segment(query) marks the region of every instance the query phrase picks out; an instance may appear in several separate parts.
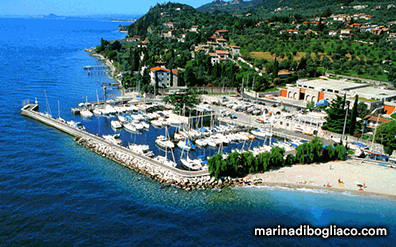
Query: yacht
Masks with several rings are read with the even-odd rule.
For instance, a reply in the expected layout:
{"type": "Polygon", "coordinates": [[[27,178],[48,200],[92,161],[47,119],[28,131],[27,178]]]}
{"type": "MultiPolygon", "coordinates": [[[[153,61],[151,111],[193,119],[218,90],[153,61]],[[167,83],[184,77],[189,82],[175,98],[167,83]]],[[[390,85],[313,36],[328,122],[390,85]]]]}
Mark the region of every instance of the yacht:
{"type": "Polygon", "coordinates": [[[112,122],[111,120],[111,127],[115,128],[116,129],[122,128],[122,123],[121,122],[117,120],[113,120],[112,122]]]}
{"type": "Polygon", "coordinates": [[[102,136],[105,140],[109,142],[117,145],[121,144],[122,141],[119,139],[120,135],[121,134],[116,134],[114,135],[104,135],[102,136]]]}
{"type": "Polygon", "coordinates": [[[195,141],[196,145],[197,145],[201,147],[204,147],[208,145],[207,141],[204,139],[198,139],[195,141]]]}
{"type": "Polygon", "coordinates": [[[142,120],[141,123],[145,129],[149,129],[150,126],[146,121],[142,120]]]}
{"type": "Polygon", "coordinates": [[[163,156],[157,156],[153,159],[156,161],[165,165],[172,167],[176,167],[177,165],[174,161],[168,160],[167,157],[163,156]]]}
{"type": "Polygon", "coordinates": [[[153,152],[149,150],[149,145],[130,144],[129,143],[128,148],[131,150],[137,153],[151,158],[155,156],[153,152]]]}
{"type": "Polygon", "coordinates": [[[174,148],[174,143],[172,142],[166,137],[162,135],[161,135],[159,136],[158,136],[155,142],[157,145],[165,149],[170,149],[174,148]]]}
{"type": "Polygon", "coordinates": [[[130,122],[126,122],[128,123],[123,124],[123,126],[127,131],[136,132],[137,130],[135,126],[136,125],[134,125],[130,122]]]}
{"type": "Polygon", "coordinates": [[[121,115],[118,115],[117,117],[120,122],[123,123],[128,121],[128,120],[125,116],[121,115]]]}
{"type": "Polygon", "coordinates": [[[141,122],[137,120],[133,120],[132,123],[135,127],[137,130],[143,130],[144,128],[143,124],[139,123],[141,122]]]}
{"type": "Polygon", "coordinates": [[[180,140],[182,141],[179,141],[177,145],[178,145],[178,147],[184,150],[189,151],[192,149],[195,149],[195,147],[193,143],[191,141],[187,140],[183,141],[185,140],[180,140]]]}
{"type": "Polygon", "coordinates": [[[198,159],[190,159],[187,154],[187,156],[184,160],[184,158],[181,158],[180,160],[184,168],[188,170],[192,170],[194,171],[201,170],[203,167],[202,160],[198,159]]]}
{"type": "Polygon", "coordinates": [[[102,114],[102,109],[98,108],[96,108],[93,110],[93,114],[96,115],[102,115],[103,113],[102,114]]]}
{"type": "Polygon", "coordinates": [[[250,132],[250,133],[257,137],[262,138],[266,138],[267,136],[271,136],[271,134],[266,131],[257,129],[255,129],[250,132]]]}
{"type": "Polygon", "coordinates": [[[87,109],[82,110],[80,111],[80,115],[84,118],[92,118],[93,114],[92,112],[87,109]]]}

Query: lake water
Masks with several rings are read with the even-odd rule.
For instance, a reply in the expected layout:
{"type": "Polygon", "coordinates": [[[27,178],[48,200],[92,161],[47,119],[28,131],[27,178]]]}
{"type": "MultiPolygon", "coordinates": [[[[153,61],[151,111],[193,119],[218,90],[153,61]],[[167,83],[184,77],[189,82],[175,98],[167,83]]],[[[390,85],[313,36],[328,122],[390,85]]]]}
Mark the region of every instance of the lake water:
{"type": "MultiPolygon", "coordinates": [[[[336,246],[340,245],[367,246],[375,245],[394,246],[396,226],[395,200],[371,196],[361,196],[309,190],[294,191],[280,188],[259,188],[253,187],[225,189],[220,193],[214,190],[187,192],[172,188],[161,188],[160,184],[104,158],[76,144],[70,136],[19,114],[23,100],[38,98],[41,110],[45,110],[44,89],[54,116],[58,115],[58,99],[62,118],[79,120],[69,109],[86,100],[96,100],[96,91],[101,94],[100,84],[114,82],[104,75],[88,76],[82,66],[101,64],[82,50],[98,45],[101,37],[108,40],[124,38],[125,34],[117,33],[119,23],[90,20],[0,19],[0,77],[2,84],[0,96],[0,127],[0,245],[5,246],[93,246],[290,246],[336,246]],[[385,237],[362,238],[276,237],[253,237],[254,227],[261,227],[282,225],[295,227],[301,224],[310,224],[314,226],[327,226],[333,223],[340,227],[387,227],[389,235],[385,237]]],[[[95,118],[89,121],[82,120],[89,130],[102,134],[113,133],[106,118],[95,118]]],[[[152,138],[150,132],[135,135],[122,132],[126,142],[146,143],[152,138]]],[[[152,129],[151,133],[158,134],[164,129],[152,129]]],[[[164,152],[152,146],[156,153],[164,152]]],[[[206,152],[216,153],[214,149],[206,152]]]]}

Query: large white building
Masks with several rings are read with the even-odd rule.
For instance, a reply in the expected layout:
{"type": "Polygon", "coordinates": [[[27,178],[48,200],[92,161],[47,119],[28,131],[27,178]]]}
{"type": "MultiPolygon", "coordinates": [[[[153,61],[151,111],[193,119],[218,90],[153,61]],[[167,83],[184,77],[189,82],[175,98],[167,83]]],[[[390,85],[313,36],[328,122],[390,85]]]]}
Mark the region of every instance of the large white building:
{"type": "Polygon", "coordinates": [[[390,90],[379,87],[374,87],[368,84],[355,82],[344,80],[335,80],[322,77],[321,79],[309,80],[298,80],[295,85],[291,84],[285,89],[281,89],[280,95],[286,98],[308,102],[313,101],[315,103],[323,99],[330,100],[335,99],[337,95],[342,96],[346,93],[347,99],[353,100],[357,94],[359,95],[359,99],[366,102],[371,108],[377,107],[385,102],[396,100],[396,90],[390,90]]]}
{"type": "Polygon", "coordinates": [[[176,69],[173,69],[172,72],[173,78],[173,82],[171,86],[171,71],[168,69],[161,67],[155,67],[150,69],[150,73],[151,83],[153,85],[155,85],[156,78],[156,74],[157,74],[158,82],[158,86],[161,87],[167,88],[172,87],[177,87],[178,85],[178,73],[176,69]]]}

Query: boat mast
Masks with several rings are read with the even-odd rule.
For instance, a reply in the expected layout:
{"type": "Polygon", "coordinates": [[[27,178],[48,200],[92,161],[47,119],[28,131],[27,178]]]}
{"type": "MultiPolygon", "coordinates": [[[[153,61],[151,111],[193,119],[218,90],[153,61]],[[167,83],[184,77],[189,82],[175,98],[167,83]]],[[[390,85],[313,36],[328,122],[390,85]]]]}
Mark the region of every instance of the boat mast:
{"type": "Polygon", "coordinates": [[[52,116],[51,110],[48,102],[46,91],[44,89],[46,103],[47,113],[52,116]]]}
{"type": "Polygon", "coordinates": [[[58,99],[58,118],[60,119],[61,118],[60,115],[60,104],[58,99]]]}

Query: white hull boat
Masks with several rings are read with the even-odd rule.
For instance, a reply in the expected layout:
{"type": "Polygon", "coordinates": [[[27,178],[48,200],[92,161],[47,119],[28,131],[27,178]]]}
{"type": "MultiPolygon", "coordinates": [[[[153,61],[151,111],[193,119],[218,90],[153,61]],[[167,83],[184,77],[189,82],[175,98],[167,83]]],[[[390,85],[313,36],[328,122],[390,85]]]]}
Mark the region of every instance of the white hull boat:
{"type": "Polygon", "coordinates": [[[91,111],[87,110],[82,110],[81,112],[80,110],[80,115],[84,118],[92,118],[93,114],[91,111]]]}
{"type": "Polygon", "coordinates": [[[121,122],[117,120],[113,120],[112,122],[111,120],[111,126],[116,129],[122,128],[122,123],[121,122]]]}

